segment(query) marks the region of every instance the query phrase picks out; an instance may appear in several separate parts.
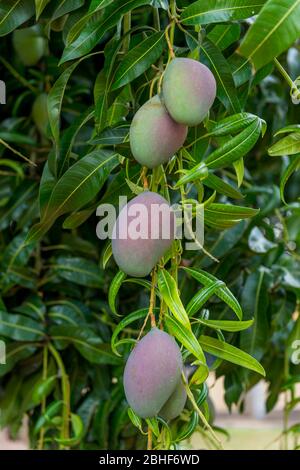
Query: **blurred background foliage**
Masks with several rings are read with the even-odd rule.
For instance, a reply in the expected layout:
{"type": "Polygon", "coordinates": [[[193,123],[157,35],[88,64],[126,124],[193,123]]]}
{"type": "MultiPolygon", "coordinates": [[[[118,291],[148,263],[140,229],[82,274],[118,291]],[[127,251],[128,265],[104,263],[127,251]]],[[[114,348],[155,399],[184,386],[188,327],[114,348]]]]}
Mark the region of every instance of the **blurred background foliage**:
{"type": "MultiPolygon", "coordinates": [[[[0,424],[9,427],[13,436],[17,434],[24,415],[28,415],[31,441],[33,447],[63,447],[121,449],[145,446],[144,437],[129,419],[121,380],[124,362],[110,350],[111,337],[119,318],[108,305],[108,293],[117,268],[111,259],[103,269],[103,259],[107,262],[109,249],[96,235],[96,208],[102,201],[117,204],[119,195],[132,196],[139,181],[140,167],[132,161],[126,136],[133,113],[149,96],[149,86],[167,61],[168,49],[162,31],[168,26],[168,1],[69,1],[5,1],[0,4],[0,55],[1,79],[6,83],[6,104],[1,106],[0,135],[0,267],[1,271],[0,334],[7,346],[7,362],[0,366],[0,424]],[[99,174],[98,189],[86,188],[87,198],[81,196],[45,226],[39,238],[33,228],[47,205],[55,182],[86,155],[101,149],[103,162],[109,155],[106,143],[124,157],[99,174]],[[158,44],[139,71],[128,72],[125,60],[133,61],[130,51],[147,39],[158,44]],[[13,35],[13,30],[35,26],[31,33],[41,39],[36,63],[26,65],[26,41],[13,35]],[[64,427],[71,411],[71,432],[67,437],[64,427]],[[47,95],[52,92],[49,100],[50,126],[46,107],[47,95]]],[[[213,21],[212,14],[200,27],[183,23],[188,33],[176,26],[174,41],[176,55],[194,56],[206,39],[212,44],[216,66],[226,82],[224,88],[238,98],[241,110],[252,113],[267,122],[266,131],[245,158],[244,178],[242,164],[218,169],[217,174],[223,181],[231,184],[242,193],[242,205],[261,209],[258,214],[227,229],[206,226],[204,248],[220,262],[200,251],[183,253],[183,264],[204,270],[225,282],[242,306],[245,321],[254,317],[253,327],[238,333],[224,332],[226,340],[256,358],[265,367],[266,379],[253,372],[208,355],[208,363],[217,376],[225,376],[225,399],[229,409],[237,403],[242,413],[245,394],[259,379],[268,382],[267,411],[272,410],[281,392],[287,393],[286,416],[299,400],[294,393],[295,384],[300,381],[300,366],[291,362],[293,340],[300,339],[299,299],[300,291],[300,235],[299,174],[292,171],[284,191],[280,185],[291,162],[299,163],[300,143],[295,139],[296,151],[289,157],[289,142],[274,156],[268,153],[269,148],[284,136],[273,137],[277,131],[293,124],[292,132],[299,136],[299,105],[292,104],[289,85],[272,60],[253,73],[249,64],[233,80],[232,75],[241,57],[234,53],[253,21],[234,17],[213,21]]],[[[148,306],[150,294],[146,288],[127,281],[120,289],[117,300],[117,313],[124,315],[148,306]]],[[[277,58],[293,81],[300,75],[300,45],[298,40],[277,58]]],[[[172,424],[172,435],[186,437],[202,425],[188,411],[172,424]]],[[[231,319],[230,308],[213,295],[201,311],[204,318],[209,314],[212,319],[231,319]]],[[[179,270],[179,289],[185,306],[197,290],[198,281],[179,270]]],[[[234,112],[222,97],[222,89],[210,114],[211,124],[234,112]]],[[[192,146],[191,155],[198,162],[202,160],[209,144],[205,139],[205,144],[192,146]]],[[[199,403],[208,418],[207,389],[202,385],[199,403]]],[[[138,334],[142,320],[133,328],[130,324],[123,332],[124,337],[138,334]]],[[[231,196],[221,191],[216,195],[218,203],[232,203],[231,196]]],[[[202,125],[190,131],[188,143],[204,132],[202,125]]],[[[204,187],[205,200],[213,194],[214,188],[204,187]]],[[[184,10],[191,2],[177,1],[177,7],[184,10]]],[[[129,351],[129,345],[125,343],[123,352],[129,351]]],[[[200,60],[207,56],[200,51],[200,60]]]]}

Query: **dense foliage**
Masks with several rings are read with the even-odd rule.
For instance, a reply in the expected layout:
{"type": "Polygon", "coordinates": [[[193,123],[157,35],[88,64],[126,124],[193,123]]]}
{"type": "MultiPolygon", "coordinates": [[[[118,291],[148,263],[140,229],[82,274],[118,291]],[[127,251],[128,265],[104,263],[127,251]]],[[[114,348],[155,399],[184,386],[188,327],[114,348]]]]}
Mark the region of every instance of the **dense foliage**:
{"type": "Polygon", "coordinates": [[[300,381],[300,367],[292,359],[294,341],[300,338],[299,298],[300,294],[300,232],[299,177],[296,172],[300,162],[299,84],[300,66],[300,0],[234,1],[136,0],[27,0],[2,0],[0,6],[0,50],[1,78],[6,84],[6,104],[1,105],[0,140],[0,184],[1,274],[0,337],[6,344],[6,364],[0,364],[0,423],[16,435],[25,414],[28,418],[32,446],[42,448],[133,448],[149,446],[172,448],[198,430],[207,438],[207,446],[220,447],[218,429],[214,430],[205,380],[210,370],[225,378],[225,399],[229,409],[236,403],[242,412],[245,392],[260,380],[268,381],[267,411],[272,410],[281,392],[287,393],[283,436],[300,431],[297,425],[289,428],[288,416],[299,399],[295,395],[295,384],[300,381]],[[119,195],[133,196],[140,193],[146,186],[173,202],[199,201],[205,208],[205,246],[188,252],[177,240],[149,279],[133,279],[116,269],[109,244],[96,237],[97,205],[108,202],[118,206],[119,195]],[[198,59],[210,68],[217,82],[217,99],[203,123],[191,128],[183,148],[168,164],[147,171],[133,160],[128,140],[129,125],[137,109],[160,89],[165,65],[175,56],[198,59]],[[153,319],[177,339],[187,363],[196,365],[187,390],[189,402],[180,417],[168,424],[162,418],[141,421],[125,402],[122,380],[125,360],[144,326],[149,311],[153,319]]]}

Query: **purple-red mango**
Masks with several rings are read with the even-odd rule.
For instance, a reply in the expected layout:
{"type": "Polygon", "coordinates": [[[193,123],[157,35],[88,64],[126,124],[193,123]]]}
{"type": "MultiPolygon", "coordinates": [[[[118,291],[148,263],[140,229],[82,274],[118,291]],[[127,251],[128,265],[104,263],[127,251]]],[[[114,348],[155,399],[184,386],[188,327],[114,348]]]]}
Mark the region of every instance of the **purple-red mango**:
{"type": "Polygon", "coordinates": [[[129,405],[139,417],[145,418],[157,416],[176,388],[181,376],[183,365],[180,349],[173,337],[163,331],[153,327],[136,345],[129,356],[124,371],[124,388],[127,401],[129,405]]]}
{"type": "Polygon", "coordinates": [[[133,199],[121,210],[113,229],[112,240],[112,251],[114,258],[120,269],[130,276],[139,277],[143,277],[148,275],[159,260],[171,246],[174,236],[174,231],[175,217],[168,203],[163,197],[156,193],[149,191],[145,191],[133,199]]]}
{"type": "Polygon", "coordinates": [[[148,101],[138,110],[133,119],[130,129],[130,144],[132,153],[135,159],[141,164],[149,168],[153,168],[167,162],[179,149],[183,144],[187,135],[187,127],[174,121],[168,113],[158,95],[148,101]]]}
{"type": "Polygon", "coordinates": [[[185,58],[174,58],[167,67],[164,75],[162,88],[163,96],[163,100],[167,110],[173,119],[179,123],[190,126],[195,126],[201,123],[204,118],[207,114],[215,99],[216,95],[216,81],[211,71],[203,64],[193,59],[185,58]]]}

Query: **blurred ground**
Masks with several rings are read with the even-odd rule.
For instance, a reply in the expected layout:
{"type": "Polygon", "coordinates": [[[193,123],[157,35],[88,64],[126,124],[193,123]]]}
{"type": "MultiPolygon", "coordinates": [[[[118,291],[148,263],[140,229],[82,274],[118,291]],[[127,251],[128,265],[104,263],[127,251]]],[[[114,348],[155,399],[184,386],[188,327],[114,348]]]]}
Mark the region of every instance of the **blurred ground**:
{"type": "MultiPolygon", "coordinates": [[[[276,450],[280,449],[282,445],[282,440],[278,439],[282,429],[283,418],[284,396],[281,397],[274,410],[270,413],[266,414],[264,408],[266,389],[263,383],[259,384],[247,395],[245,413],[241,416],[234,407],[231,414],[229,413],[223,398],[223,383],[222,379],[215,381],[213,375],[208,382],[210,389],[210,395],[216,411],[215,425],[226,430],[230,436],[228,440],[224,435],[219,434],[225,449],[238,450],[238,449],[247,450],[276,450]]],[[[26,423],[17,441],[11,441],[6,430],[0,432],[0,450],[7,450],[28,449],[28,442],[26,428],[26,423]]],[[[202,436],[196,432],[188,446],[197,449],[209,448],[209,442],[203,440],[202,436]]],[[[290,420],[289,425],[300,422],[300,404],[295,410],[290,420]]],[[[294,443],[290,439],[288,448],[292,448],[294,443]]],[[[297,396],[300,396],[300,387],[297,391],[297,396]]]]}

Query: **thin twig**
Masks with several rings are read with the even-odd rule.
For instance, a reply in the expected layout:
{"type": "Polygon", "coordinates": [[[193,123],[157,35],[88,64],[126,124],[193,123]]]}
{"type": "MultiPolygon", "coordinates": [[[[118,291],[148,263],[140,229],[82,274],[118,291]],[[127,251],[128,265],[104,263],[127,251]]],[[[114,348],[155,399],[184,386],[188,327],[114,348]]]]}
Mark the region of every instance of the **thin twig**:
{"type": "Polygon", "coordinates": [[[12,152],[17,155],[21,158],[27,162],[31,165],[36,167],[37,166],[36,163],[32,162],[29,158],[25,156],[18,151],[16,150],[12,147],[6,142],[0,138],[0,144],[4,145],[7,148],[12,152]]]}
{"type": "MultiPolygon", "coordinates": [[[[62,439],[69,439],[69,428],[70,406],[70,386],[68,377],[65,369],[64,364],[60,355],[54,346],[50,342],[48,347],[55,360],[57,364],[61,374],[62,387],[63,403],[64,401],[62,421],[61,436],[62,439]]],[[[61,446],[64,447],[66,446],[61,446]]]]}
{"type": "Polygon", "coordinates": [[[205,427],[206,427],[214,441],[216,446],[218,450],[223,450],[223,446],[221,441],[218,438],[212,428],[199,408],[192,393],[190,389],[184,373],[182,371],[182,380],[188,396],[194,409],[198,414],[205,427]]]}
{"type": "Polygon", "coordinates": [[[147,450],[152,450],[152,431],[150,427],[148,425],[148,430],[147,437],[148,435],[147,442],[147,450]]]}

